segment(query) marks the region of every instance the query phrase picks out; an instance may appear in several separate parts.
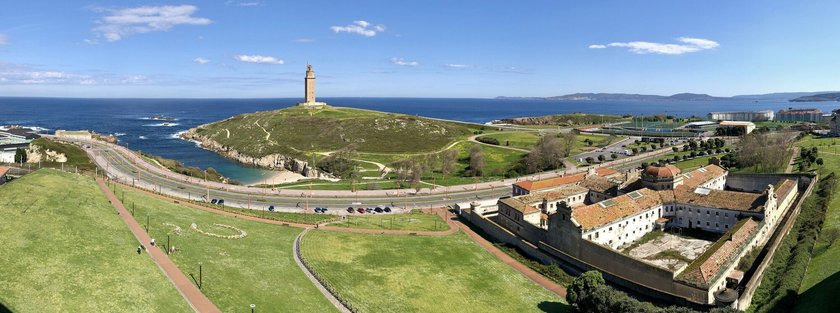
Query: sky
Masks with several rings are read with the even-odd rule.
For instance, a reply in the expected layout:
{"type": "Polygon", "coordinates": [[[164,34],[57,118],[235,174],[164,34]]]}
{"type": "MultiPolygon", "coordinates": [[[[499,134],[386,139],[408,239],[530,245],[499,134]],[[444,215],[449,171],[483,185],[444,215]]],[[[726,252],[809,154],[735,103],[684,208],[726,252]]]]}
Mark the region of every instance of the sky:
{"type": "Polygon", "coordinates": [[[314,66],[319,97],[451,97],[550,96],[581,92],[606,92],[668,95],[683,92],[705,93],[717,96],[778,92],[840,90],[840,25],[837,21],[840,1],[552,1],[546,0],[302,1],[234,0],[200,1],[5,1],[0,9],[0,96],[167,98],[282,98],[303,96],[303,77],[307,63],[314,66]]]}

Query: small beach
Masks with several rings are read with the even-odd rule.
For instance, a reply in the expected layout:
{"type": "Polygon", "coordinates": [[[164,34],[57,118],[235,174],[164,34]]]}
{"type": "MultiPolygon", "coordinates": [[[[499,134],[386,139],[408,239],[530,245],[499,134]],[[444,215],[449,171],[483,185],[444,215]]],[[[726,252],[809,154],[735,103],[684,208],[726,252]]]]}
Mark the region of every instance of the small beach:
{"type": "Polygon", "coordinates": [[[292,183],[307,178],[300,174],[285,170],[281,171],[264,171],[262,177],[258,178],[258,180],[246,183],[250,186],[263,185],[270,185],[292,183]]]}

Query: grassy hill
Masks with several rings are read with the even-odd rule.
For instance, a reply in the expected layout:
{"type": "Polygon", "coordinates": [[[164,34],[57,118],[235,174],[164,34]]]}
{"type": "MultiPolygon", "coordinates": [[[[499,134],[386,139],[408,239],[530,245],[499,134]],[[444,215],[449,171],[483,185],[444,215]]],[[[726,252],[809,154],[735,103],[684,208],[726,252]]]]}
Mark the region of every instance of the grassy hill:
{"type": "Polygon", "coordinates": [[[436,151],[459,139],[471,134],[471,130],[463,125],[407,115],[328,106],[322,109],[312,109],[300,107],[291,107],[280,110],[243,114],[221,121],[200,126],[194,130],[195,134],[207,138],[252,157],[261,157],[272,154],[281,154],[301,158],[307,157],[309,152],[327,152],[354,146],[357,152],[378,153],[416,153],[436,151]]]}
{"type": "Polygon", "coordinates": [[[5,308],[13,312],[190,312],[190,307],[149,257],[135,252],[138,243],[91,178],[47,169],[42,169],[0,187],[0,236],[3,240],[0,251],[0,313],[5,308]]]}

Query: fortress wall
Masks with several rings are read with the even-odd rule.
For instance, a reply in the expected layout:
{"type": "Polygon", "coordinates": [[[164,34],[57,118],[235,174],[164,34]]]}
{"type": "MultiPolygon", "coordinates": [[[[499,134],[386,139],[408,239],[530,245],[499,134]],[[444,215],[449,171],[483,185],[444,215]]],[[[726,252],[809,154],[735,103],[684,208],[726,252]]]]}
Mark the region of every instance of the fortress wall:
{"type": "Polygon", "coordinates": [[[766,189],[768,185],[774,185],[782,179],[790,179],[797,180],[799,189],[806,189],[813,177],[802,174],[785,174],[781,173],[777,174],[745,174],[739,173],[735,174],[731,173],[727,177],[726,182],[726,186],[728,189],[749,192],[762,192],[766,189]]]}

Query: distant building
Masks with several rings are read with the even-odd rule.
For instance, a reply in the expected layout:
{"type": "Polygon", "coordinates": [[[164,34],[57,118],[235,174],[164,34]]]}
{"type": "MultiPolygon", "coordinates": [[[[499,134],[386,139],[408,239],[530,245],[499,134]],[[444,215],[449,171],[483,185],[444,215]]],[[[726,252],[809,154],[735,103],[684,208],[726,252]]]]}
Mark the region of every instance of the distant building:
{"type": "Polygon", "coordinates": [[[326,105],[326,103],[320,102],[316,102],[316,78],[313,70],[311,65],[307,65],[307,69],[305,77],[305,95],[304,102],[299,103],[298,106],[315,107],[321,107],[326,105]]]}
{"type": "Polygon", "coordinates": [[[818,109],[784,109],[780,110],[776,116],[776,120],[783,121],[790,121],[819,122],[823,122],[823,112],[818,109]]]}
{"type": "Polygon", "coordinates": [[[27,149],[29,146],[32,140],[40,138],[40,135],[36,134],[33,130],[25,128],[11,128],[0,131],[0,163],[15,163],[14,159],[17,149],[27,149]]]}
{"type": "Polygon", "coordinates": [[[770,110],[766,110],[764,111],[755,111],[733,112],[712,112],[708,114],[708,118],[714,120],[739,121],[767,121],[774,120],[775,115],[774,111],[770,110]]]}
{"type": "Polygon", "coordinates": [[[86,140],[92,140],[92,135],[90,131],[82,130],[76,131],[58,130],[54,133],[56,137],[65,139],[86,140]]]}
{"type": "MultiPolygon", "coordinates": [[[[542,192],[555,190],[566,186],[579,184],[584,181],[587,173],[579,173],[577,174],[569,175],[548,179],[535,181],[527,180],[515,183],[512,187],[512,192],[513,196],[525,195],[536,192],[542,192]]],[[[595,175],[603,177],[612,177],[617,176],[620,174],[611,168],[601,167],[602,168],[592,169],[595,175]]]]}
{"type": "Polygon", "coordinates": [[[838,110],[833,110],[831,116],[828,121],[829,121],[829,125],[830,129],[829,135],[834,136],[840,136],[840,109],[836,109],[838,110]]]}
{"type": "Polygon", "coordinates": [[[731,131],[726,133],[748,134],[752,132],[755,128],[755,124],[751,122],[735,121],[723,121],[719,123],[719,127],[723,128],[734,129],[740,129],[737,131],[731,131]]]}

